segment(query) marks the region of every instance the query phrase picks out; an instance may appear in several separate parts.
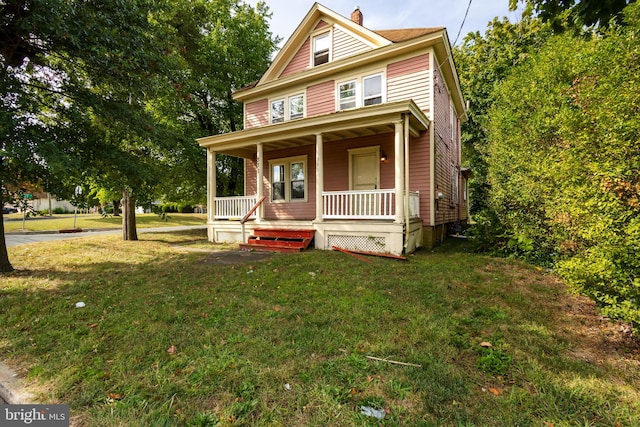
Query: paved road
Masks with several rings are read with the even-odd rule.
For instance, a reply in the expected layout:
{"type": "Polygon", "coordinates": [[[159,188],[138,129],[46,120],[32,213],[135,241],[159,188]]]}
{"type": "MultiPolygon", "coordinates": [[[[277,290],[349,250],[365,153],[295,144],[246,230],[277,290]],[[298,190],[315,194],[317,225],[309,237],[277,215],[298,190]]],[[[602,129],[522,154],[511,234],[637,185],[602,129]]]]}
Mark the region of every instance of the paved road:
{"type": "MultiPolygon", "coordinates": [[[[6,233],[5,238],[7,247],[19,245],[36,243],[66,239],[78,238],[97,235],[123,233],[121,229],[114,229],[110,230],[90,231],[78,233],[65,233],[61,234],[57,233],[30,234],[14,233],[6,233]]],[[[206,225],[200,225],[196,226],[159,227],[155,228],[138,228],[137,233],[156,232],[166,232],[199,229],[205,229],[206,225]]]]}

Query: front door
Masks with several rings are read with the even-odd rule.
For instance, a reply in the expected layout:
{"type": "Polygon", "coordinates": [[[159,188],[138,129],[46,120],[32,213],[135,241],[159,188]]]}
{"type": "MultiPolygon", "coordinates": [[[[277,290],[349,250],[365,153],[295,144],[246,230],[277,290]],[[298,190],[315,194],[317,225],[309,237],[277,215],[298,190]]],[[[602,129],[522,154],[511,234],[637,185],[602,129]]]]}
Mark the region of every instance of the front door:
{"type": "Polygon", "coordinates": [[[350,190],[371,190],[379,188],[379,147],[376,146],[349,150],[350,159],[350,190]]]}

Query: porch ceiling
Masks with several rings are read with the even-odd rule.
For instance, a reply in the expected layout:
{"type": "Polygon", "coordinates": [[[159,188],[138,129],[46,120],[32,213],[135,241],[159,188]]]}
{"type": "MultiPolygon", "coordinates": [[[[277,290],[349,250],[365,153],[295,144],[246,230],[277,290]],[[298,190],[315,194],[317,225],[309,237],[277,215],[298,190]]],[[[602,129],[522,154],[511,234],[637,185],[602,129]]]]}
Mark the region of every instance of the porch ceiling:
{"type": "Polygon", "coordinates": [[[256,144],[262,143],[265,151],[287,148],[304,145],[315,144],[317,134],[322,134],[323,140],[328,142],[338,140],[394,132],[395,127],[394,122],[400,120],[405,116],[409,118],[410,131],[413,136],[417,136],[421,132],[427,130],[430,124],[429,120],[413,101],[409,100],[332,113],[314,117],[271,125],[243,130],[226,134],[216,135],[198,139],[200,145],[218,152],[239,157],[252,158],[256,151],[256,144]]]}

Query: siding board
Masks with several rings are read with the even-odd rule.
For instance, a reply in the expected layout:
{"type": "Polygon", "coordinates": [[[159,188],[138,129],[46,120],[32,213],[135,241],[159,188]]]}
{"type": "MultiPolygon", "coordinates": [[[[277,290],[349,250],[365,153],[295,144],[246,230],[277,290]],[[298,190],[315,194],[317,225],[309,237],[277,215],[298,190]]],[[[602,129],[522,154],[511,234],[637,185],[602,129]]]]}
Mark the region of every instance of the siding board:
{"type": "Polygon", "coordinates": [[[369,46],[360,40],[352,36],[338,27],[335,27],[333,33],[333,47],[332,58],[334,61],[366,51],[370,50],[369,46]]]}
{"type": "Polygon", "coordinates": [[[287,76],[298,72],[303,71],[308,67],[310,63],[311,47],[311,40],[309,36],[307,38],[298,51],[293,57],[283,71],[279,77],[282,78],[287,76]]]}
{"type": "Polygon", "coordinates": [[[430,108],[430,88],[429,55],[426,54],[389,64],[387,68],[387,101],[391,102],[410,99],[413,99],[421,110],[428,112],[430,108]]]}
{"type": "Polygon", "coordinates": [[[255,127],[265,126],[269,123],[268,112],[268,99],[263,99],[258,101],[253,102],[245,104],[245,113],[244,128],[247,129],[255,127]]]}
{"type": "Polygon", "coordinates": [[[335,82],[332,80],[307,87],[307,95],[306,99],[307,105],[307,117],[310,117],[327,113],[331,113],[335,111],[335,82]]]}

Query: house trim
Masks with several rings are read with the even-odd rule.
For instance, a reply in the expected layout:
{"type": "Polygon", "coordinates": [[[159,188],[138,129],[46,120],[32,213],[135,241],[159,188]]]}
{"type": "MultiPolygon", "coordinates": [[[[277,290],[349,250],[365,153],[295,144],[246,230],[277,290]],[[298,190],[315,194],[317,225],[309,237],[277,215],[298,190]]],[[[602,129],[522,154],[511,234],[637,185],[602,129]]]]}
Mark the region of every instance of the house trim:
{"type": "Polygon", "coordinates": [[[408,115],[410,122],[410,131],[412,135],[417,137],[420,133],[430,128],[431,122],[413,101],[409,100],[364,107],[265,126],[252,128],[225,134],[221,134],[200,138],[196,141],[203,147],[215,147],[215,151],[226,154],[246,158],[255,158],[255,145],[259,142],[265,145],[265,149],[283,148],[314,143],[316,134],[323,133],[325,141],[343,138],[339,134],[343,132],[355,132],[359,129],[368,132],[379,127],[388,127],[387,132],[393,132],[395,128],[389,126],[393,122],[401,119],[403,113],[408,115]]]}

